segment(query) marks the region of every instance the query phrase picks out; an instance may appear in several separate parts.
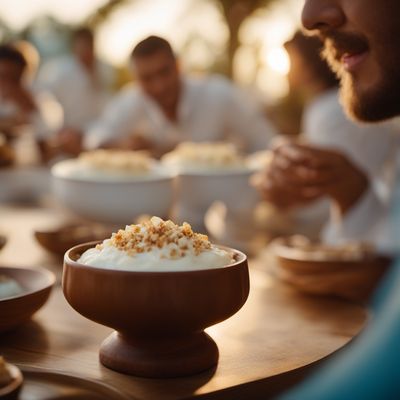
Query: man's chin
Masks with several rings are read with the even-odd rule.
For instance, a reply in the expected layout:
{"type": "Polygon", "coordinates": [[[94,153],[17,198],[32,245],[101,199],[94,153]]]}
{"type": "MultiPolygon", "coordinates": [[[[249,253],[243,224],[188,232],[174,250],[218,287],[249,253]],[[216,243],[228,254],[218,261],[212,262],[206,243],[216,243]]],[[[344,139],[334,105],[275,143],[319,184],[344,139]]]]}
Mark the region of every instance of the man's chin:
{"type": "Polygon", "coordinates": [[[400,92],[393,90],[394,88],[390,85],[383,85],[379,88],[374,90],[370,89],[370,90],[363,91],[357,88],[351,77],[347,76],[342,79],[341,94],[341,102],[348,116],[353,120],[365,122],[378,122],[392,118],[400,114],[400,92]]]}

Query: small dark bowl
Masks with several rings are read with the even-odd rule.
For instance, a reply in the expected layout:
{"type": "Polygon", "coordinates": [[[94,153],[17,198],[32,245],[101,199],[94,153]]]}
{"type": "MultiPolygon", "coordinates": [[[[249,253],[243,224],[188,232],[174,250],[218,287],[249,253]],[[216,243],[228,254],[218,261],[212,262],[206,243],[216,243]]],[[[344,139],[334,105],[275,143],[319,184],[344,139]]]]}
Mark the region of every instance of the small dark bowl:
{"type": "Polygon", "coordinates": [[[10,383],[5,386],[0,388],[0,398],[3,400],[17,400],[20,391],[23,383],[23,376],[20,370],[15,366],[11,364],[7,364],[8,369],[10,372],[13,379],[10,383]]]}
{"type": "Polygon", "coordinates": [[[53,254],[60,256],[63,256],[67,250],[83,242],[99,241],[111,236],[111,230],[99,225],[86,225],[77,223],[63,226],[59,228],[51,230],[36,230],[34,233],[35,238],[42,247],[53,254]]]}
{"type": "Polygon", "coordinates": [[[0,299],[0,333],[13,329],[30,319],[32,315],[44,305],[48,298],[55,281],[55,277],[50,271],[22,268],[0,267],[0,275],[5,275],[18,282],[23,289],[23,293],[10,297],[0,299]]]}
{"type": "Polygon", "coordinates": [[[214,341],[203,330],[234,315],[244,304],[249,294],[249,275],[246,255],[236,250],[227,249],[234,253],[237,261],[229,266],[213,269],[171,272],[151,272],[123,271],[95,268],[81,264],[76,261],[84,251],[95,246],[96,242],[78,246],[68,251],[64,258],[63,285],[64,295],[71,306],[85,317],[103,325],[114,328],[116,331],[103,342],[100,351],[100,361],[106,366],[117,371],[134,375],[155,378],[178,377],[201,372],[215,366],[218,361],[218,349],[214,341]]]}

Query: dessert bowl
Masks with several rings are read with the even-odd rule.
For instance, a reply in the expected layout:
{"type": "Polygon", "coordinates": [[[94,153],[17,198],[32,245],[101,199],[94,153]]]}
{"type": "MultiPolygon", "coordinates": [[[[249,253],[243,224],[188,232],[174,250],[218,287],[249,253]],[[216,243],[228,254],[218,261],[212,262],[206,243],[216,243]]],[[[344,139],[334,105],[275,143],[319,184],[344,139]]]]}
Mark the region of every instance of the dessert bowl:
{"type": "Polygon", "coordinates": [[[300,291],[311,294],[320,295],[333,295],[356,301],[363,301],[367,300],[392,261],[387,257],[374,253],[372,249],[360,244],[350,244],[339,246],[329,246],[318,243],[311,243],[305,247],[297,244],[296,237],[275,239],[272,243],[271,248],[276,257],[278,266],[277,272],[280,277],[300,291]]]}
{"type": "Polygon", "coordinates": [[[81,176],[70,173],[75,164],[75,160],[66,160],[58,163],[52,167],[53,191],[56,197],[66,206],[80,216],[97,221],[115,224],[120,224],[134,219],[143,214],[160,215],[166,218],[169,214],[173,199],[173,174],[157,169],[153,172],[146,175],[105,176],[100,174],[91,176],[86,174],[81,176]]]}
{"type": "Polygon", "coordinates": [[[0,275],[4,276],[16,282],[21,288],[20,292],[10,296],[6,297],[0,299],[0,333],[13,329],[30,319],[32,315],[42,307],[46,302],[50,294],[52,286],[54,285],[55,279],[54,275],[50,271],[22,268],[0,267],[0,275]]]}
{"type": "Polygon", "coordinates": [[[227,249],[233,253],[235,261],[230,265],[211,269],[155,272],[151,271],[125,271],[92,267],[76,262],[82,254],[97,243],[77,245],[65,254],[62,286],[66,299],[73,308],[85,317],[116,330],[102,344],[100,350],[100,360],[105,366],[117,371],[138,376],[157,378],[177,377],[199,373],[215,366],[218,361],[218,349],[216,343],[203,330],[234,315],[244,304],[249,294],[249,276],[246,256],[239,251],[227,249]]]}

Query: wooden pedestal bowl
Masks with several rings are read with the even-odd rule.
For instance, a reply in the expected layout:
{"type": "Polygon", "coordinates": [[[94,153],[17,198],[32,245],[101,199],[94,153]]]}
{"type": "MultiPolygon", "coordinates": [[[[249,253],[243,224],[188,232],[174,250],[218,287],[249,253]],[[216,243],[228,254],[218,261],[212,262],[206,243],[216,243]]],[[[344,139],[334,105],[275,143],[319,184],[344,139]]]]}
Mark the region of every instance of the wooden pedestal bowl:
{"type": "Polygon", "coordinates": [[[157,378],[179,377],[199,373],[215,366],[218,361],[218,348],[212,338],[205,333],[204,329],[222,321],[233,315],[244,305],[249,293],[249,280],[247,258],[243,253],[233,250],[237,262],[225,267],[213,269],[171,272],[152,272],[120,271],[86,266],[77,262],[81,254],[89,248],[94,247],[97,243],[78,245],[65,254],[62,286],[66,299],[73,308],[87,318],[116,330],[102,344],[100,350],[100,361],[104,366],[117,371],[138,376],[157,378]]]}

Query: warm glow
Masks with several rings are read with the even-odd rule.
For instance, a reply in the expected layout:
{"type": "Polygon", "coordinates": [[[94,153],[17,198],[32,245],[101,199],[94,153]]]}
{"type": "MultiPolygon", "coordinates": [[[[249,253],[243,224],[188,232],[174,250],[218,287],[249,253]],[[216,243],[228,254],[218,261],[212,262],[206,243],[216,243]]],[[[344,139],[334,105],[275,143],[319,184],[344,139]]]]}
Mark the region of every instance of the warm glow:
{"type": "Polygon", "coordinates": [[[271,48],[267,53],[266,61],[269,67],[275,72],[281,75],[287,75],[289,71],[290,65],[290,61],[287,52],[281,47],[277,48],[271,48]]]}

